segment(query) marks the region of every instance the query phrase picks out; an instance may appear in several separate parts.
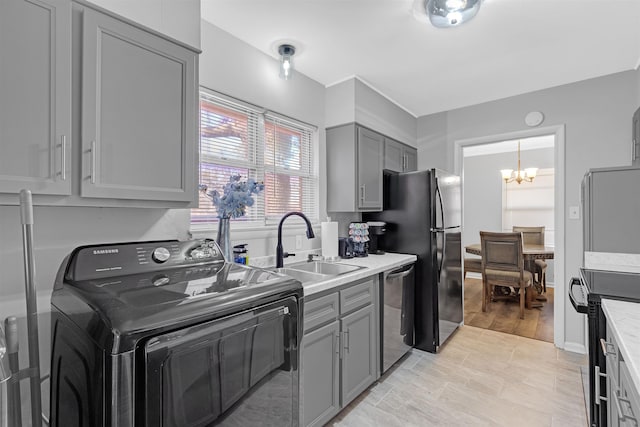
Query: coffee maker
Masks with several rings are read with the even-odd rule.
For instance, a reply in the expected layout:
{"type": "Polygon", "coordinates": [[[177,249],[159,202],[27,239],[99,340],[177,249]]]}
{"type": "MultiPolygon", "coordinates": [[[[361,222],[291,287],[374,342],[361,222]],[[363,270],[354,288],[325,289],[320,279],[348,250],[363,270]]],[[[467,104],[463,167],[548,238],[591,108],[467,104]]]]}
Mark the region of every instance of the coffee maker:
{"type": "Polygon", "coordinates": [[[373,254],[380,255],[386,253],[380,249],[383,245],[382,241],[386,230],[386,223],[381,221],[371,221],[367,223],[369,227],[369,237],[370,239],[368,249],[368,254],[373,254]]]}

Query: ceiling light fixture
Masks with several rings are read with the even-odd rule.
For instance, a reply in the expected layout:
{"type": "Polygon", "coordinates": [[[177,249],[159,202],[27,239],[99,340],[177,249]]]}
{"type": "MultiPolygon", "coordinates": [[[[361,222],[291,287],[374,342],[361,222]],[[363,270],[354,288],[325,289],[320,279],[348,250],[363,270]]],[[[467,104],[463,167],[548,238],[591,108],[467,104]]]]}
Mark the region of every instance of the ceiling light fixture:
{"type": "Polygon", "coordinates": [[[431,22],[435,27],[444,28],[457,26],[471,19],[477,14],[481,4],[481,0],[425,0],[425,8],[431,22]]]}
{"type": "Polygon", "coordinates": [[[281,58],[280,61],[280,71],[279,75],[281,79],[287,80],[291,79],[294,68],[293,61],[293,56],[295,53],[295,47],[289,44],[283,44],[278,47],[278,52],[281,58]]]}
{"type": "Polygon", "coordinates": [[[537,172],[537,168],[528,168],[521,171],[520,152],[520,141],[518,141],[517,156],[518,161],[517,166],[517,170],[515,171],[511,169],[505,169],[501,170],[502,178],[506,183],[510,183],[514,181],[520,184],[524,181],[528,182],[532,182],[536,176],[537,172]]]}

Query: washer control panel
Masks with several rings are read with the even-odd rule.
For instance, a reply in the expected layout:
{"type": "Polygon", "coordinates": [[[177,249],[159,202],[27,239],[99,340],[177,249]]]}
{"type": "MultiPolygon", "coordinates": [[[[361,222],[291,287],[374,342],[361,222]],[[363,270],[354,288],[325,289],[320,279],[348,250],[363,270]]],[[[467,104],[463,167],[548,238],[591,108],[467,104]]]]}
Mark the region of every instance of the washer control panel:
{"type": "Polygon", "coordinates": [[[224,257],[215,241],[205,239],[181,242],[173,241],[137,242],[87,246],[76,248],[69,256],[70,258],[65,276],[67,280],[78,281],[144,273],[205,263],[224,263],[224,257]]]}

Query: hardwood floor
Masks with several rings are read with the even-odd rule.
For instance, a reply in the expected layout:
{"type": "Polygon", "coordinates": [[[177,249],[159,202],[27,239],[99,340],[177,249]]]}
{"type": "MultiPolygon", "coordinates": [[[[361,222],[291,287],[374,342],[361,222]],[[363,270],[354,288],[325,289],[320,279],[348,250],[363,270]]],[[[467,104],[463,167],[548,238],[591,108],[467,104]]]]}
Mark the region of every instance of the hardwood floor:
{"type": "Polygon", "coordinates": [[[436,354],[414,350],[397,364],[332,420],[328,425],[338,427],[387,426],[545,426],[557,427],[587,426],[586,411],[583,395],[580,367],[587,364],[587,356],[558,350],[550,343],[463,325],[436,354]]]}
{"type": "Polygon", "coordinates": [[[525,309],[525,319],[519,319],[519,304],[509,301],[497,301],[492,303],[489,311],[481,312],[481,298],[482,284],[481,279],[466,278],[465,282],[464,295],[464,324],[468,325],[545,341],[553,343],[554,334],[553,327],[554,299],[554,289],[549,287],[546,292],[547,300],[541,308],[525,309]]]}

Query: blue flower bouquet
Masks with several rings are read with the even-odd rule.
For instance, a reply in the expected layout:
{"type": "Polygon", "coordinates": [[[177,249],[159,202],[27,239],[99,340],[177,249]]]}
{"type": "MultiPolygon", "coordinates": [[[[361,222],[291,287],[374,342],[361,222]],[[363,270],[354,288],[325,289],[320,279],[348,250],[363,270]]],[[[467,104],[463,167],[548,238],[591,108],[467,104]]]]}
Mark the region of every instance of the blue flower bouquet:
{"type": "Polygon", "coordinates": [[[217,212],[218,218],[237,218],[245,215],[247,207],[253,206],[254,202],[253,195],[258,194],[264,189],[264,184],[257,182],[251,178],[245,181],[241,181],[241,175],[235,174],[230,176],[227,184],[223,187],[222,192],[215,190],[209,190],[206,185],[200,185],[200,190],[206,194],[211,200],[217,212]]]}

